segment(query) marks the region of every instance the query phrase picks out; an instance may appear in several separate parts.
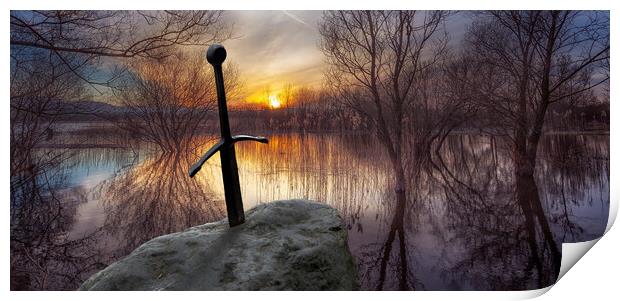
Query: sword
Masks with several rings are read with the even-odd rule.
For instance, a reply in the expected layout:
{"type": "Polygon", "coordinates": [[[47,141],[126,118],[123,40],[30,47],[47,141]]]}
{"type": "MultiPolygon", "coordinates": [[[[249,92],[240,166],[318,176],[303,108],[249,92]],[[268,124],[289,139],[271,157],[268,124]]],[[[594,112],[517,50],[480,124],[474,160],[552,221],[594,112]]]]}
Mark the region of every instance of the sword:
{"type": "Polygon", "coordinates": [[[221,136],[221,140],[208,150],[189,170],[189,176],[192,177],[198,172],[206,161],[217,152],[220,152],[222,174],[228,219],[230,227],[244,223],[245,219],[237,167],[234,145],[236,142],[249,140],[264,143],[268,143],[268,139],[264,137],[260,137],[245,135],[241,135],[231,136],[226,100],[222,66],[227,54],[225,49],[222,45],[214,44],[209,47],[207,51],[207,60],[214,68],[218,105],[221,136]]]}

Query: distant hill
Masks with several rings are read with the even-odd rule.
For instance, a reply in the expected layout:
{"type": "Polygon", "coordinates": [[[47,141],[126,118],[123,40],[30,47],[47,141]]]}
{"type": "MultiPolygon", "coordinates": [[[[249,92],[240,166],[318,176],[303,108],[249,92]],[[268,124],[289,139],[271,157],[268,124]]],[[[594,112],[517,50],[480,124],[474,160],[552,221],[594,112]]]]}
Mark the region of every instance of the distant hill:
{"type": "Polygon", "coordinates": [[[125,108],[107,103],[87,100],[82,100],[78,101],[56,101],[53,105],[53,110],[59,114],[59,120],[64,121],[97,121],[117,118],[121,116],[125,113],[125,108]]]}

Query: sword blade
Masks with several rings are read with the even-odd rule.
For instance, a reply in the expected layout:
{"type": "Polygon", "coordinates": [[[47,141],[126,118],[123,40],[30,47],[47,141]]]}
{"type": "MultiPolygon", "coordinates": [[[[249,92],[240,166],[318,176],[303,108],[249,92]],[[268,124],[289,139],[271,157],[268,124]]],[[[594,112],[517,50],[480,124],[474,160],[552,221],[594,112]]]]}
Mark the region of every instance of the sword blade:
{"type": "Polygon", "coordinates": [[[220,151],[222,174],[229,225],[232,227],[243,223],[245,219],[239,180],[234,143],[224,143],[220,151]]]}

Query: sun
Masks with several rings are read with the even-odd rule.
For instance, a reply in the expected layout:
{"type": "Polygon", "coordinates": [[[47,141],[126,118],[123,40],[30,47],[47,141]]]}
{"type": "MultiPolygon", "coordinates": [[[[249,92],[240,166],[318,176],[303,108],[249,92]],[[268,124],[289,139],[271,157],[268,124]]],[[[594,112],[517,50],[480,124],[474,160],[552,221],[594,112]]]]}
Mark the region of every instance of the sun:
{"type": "Polygon", "coordinates": [[[281,102],[280,101],[276,95],[270,95],[269,98],[269,106],[270,104],[271,108],[276,109],[280,107],[281,106],[281,102]]]}

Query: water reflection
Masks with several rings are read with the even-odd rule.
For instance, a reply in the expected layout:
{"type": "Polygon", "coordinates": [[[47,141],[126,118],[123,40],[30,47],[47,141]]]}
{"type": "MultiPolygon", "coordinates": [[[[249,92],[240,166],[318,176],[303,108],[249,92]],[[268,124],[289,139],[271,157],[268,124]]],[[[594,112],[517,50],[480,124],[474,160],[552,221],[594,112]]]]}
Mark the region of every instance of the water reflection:
{"type": "Polygon", "coordinates": [[[178,154],[168,153],[161,153],[134,166],[126,171],[122,171],[99,185],[95,197],[101,200],[106,215],[103,227],[107,235],[115,238],[116,252],[121,256],[130,252],[139,245],[154,237],[183,230],[189,227],[220,219],[224,216],[224,211],[219,202],[214,201],[208,185],[205,185],[202,178],[192,179],[187,176],[187,171],[192,161],[178,154]]]}
{"type": "MultiPolygon", "coordinates": [[[[584,241],[590,238],[585,235],[576,235],[575,228],[587,227],[591,233],[602,234],[606,224],[608,205],[608,177],[604,178],[605,161],[589,166],[596,171],[581,172],[585,167],[577,161],[562,157],[562,153],[575,151],[584,146],[579,141],[581,137],[568,138],[549,137],[544,144],[537,177],[520,176],[514,179],[514,167],[506,149],[493,138],[479,138],[477,142],[481,147],[474,148],[466,146],[463,140],[472,143],[467,137],[450,141],[438,157],[441,167],[436,168],[438,181],[446,194],[447,224],[454,234],[450,242],[463,245],[462,258],[446,269],[464,279],[470,279],[471,289],[528,289],[544,287],[553,283],[557,277],[561,260],[560,244],[568,232],[572,233],[572,240],[584,241]],[[574,181],[581,182],[583,190],[573,196],[577,202],[567,203],[565,198],[559,198],[556,190],[557,184],[549,179],[559,179],[562,183],[567,176],[566,171],[557,165],[557,159],[563,160],[572,170],[574,181]],[[585,195],[593,187],[602,190],[596,194],[601,197],[596,225],[586,222],[590,214],[582,213],[596,208],[585,201],[585,195]],[[565,210],[570,207],[576,214],[568,216],[565,210]],[[547,184],[540,188],[538,182],[547,184]]],[[[595,138],[599,142],[589,141],[591,145],[604,145],[605,137],[595,138]]]]}
{"type": "Polygon", "coordinates": [[[18,161],[28,168],[23,169],[11,168],[10,220],[11,282],[11,290],[72,289],[79,285],[84,277],[105,266],[102,261],[105,256],[94,246],[100,232],[96,231],[76,239],[70,239],[67,234],[75,223],[75,214],[79,206],[86,201],[86,191],[80,187],[67,187],[68,176],[65,168],[59,168],[71,154],[70,152],[49,150],[36,150],[32,148],[26,148],[11,158],[13,162],[18,161]]]}
{"type": "Polygon", "coordinates": [[[96,130],[97,135],[72,135],[68,133],[51,133],[47,135],[44,142],[34,144],[25,144],[20,140],[12,141],[11,168],[11,290],[49,290],[74,289],[81,284],[84,279],[110,262],[110,257],[100,245],[104,232],[95,224],[79,234],[74,231],[85,223],[85,218],[78,213],[91,202],[91,190],[101,181],[122,166],[127,166],[140,159],[137,154],[127,149],[102,147],[102,145],[117,145],[125,138],[96,130]]]}
{"type": "MultiPolygon", "coordinates": [[[[450,134],[441,148],[433,151],[434,167],[420,170],[416,178],[410,178],[409,190],[401,195],[395,191],[389,161],[379,146],[363,134],[333,134],[301,135],[269,135],[270,144],[240,143],[236,145],[242,192],[246,210],[260,203],[289,198],[306,198],[328,203],[338,209],[348,226],[349,245],[357,261],[362,288],[372,290],[413,289],[417,290],[478,289],[532,289],[547,285],[557,277],[557,254],[552,243],[589,240],[601,235],[605,229],[609,202],[609,136],[562,135],[545,137],[541,145],[538,168],[534,177],[519,180],[514,178],[514,167],[507,142],[499,137],[450,134]]],[[[69,217],[62,232],[76,241],[93,233],[101,233],[91,249],[100,253],[91,256],[99,262],[110,262],[108,257],[116,258],[126,255],[136,246],[154,237],[225,217],[221,172],[218,158],[210,159],[194,180],[186,176],[187,169],[203,151],[170,153],[148,152],[139,147],[137,152],[126,149],[100,149],[76,150],[76,155],[64,169],[66,175],[55,191],[73,191],[81,200],[73,209],[62,211],[69,217]]],[[[208,136],[197,144],[207,145],[208,136]]]]}
{"type": "MultiPolygon", "coordinates": [[[[327,202],[339,209],[350,224],[350,244],[360,264],[365,289],[528,289],[546,286],[556,279],[559,266],[559,243],[566,232],[560,227],[560,212],[553,208],[571,208],[575,214],[567,220],[573,225],[588,228],[588,232],[601,234],[605,226],[608,207],[608,176],[604,176],[609,163],[602,159],[587,166],[571,161],[564,161],[570,169],[588,169],[587,173],[574,171],[568,175],[554,163],[561,151],[595,146],[600,152],[588,152],[602,158],[607,158],[605,136],[591,137],[587,142],[580,136],[563,137],[567,142],[549,136],[543,147],[537,178],[521,179],[517,186],[508,143],[496,137],[465,135],[452,135],[439,151],[442,166],[423,173],[405,198],[398,198],[391,189],[389,168],[380,149],[367,144],[360,136],[296,136],[271,137],[279,143],[264,149],[248,146],[239,152],[246,155],[241,159],[243,192],[258,202],[301,196],[327,202]],[[579,193],[573,194],[574,204],[562,203],[551,185],[538,188],[537,182],[548,184],[549,180],[569,177],[583,184],[579,193]],[[599,203],[584,202],[592,191],[599,197],[599,203]],[[317,149],[319,153],[308,152],[304,149],[317,149]]],[[[577,240],[590,238],[575,232],[577,240]]]]}
{"type": "Polygon", "coordinates": [[[404,191],[398,191],[396,194],[396,204],[393,213],[393,217],[389,225],[389,231],[384,243],[381,247],[379,252],[378,261],[380,261],[379,270],[379,277],[377,283],[376,290],[382,290],[385,288],[388,265],[391,260],[393,247],[397,252],[397,258],[393,260],[392,271],[397,280],[399,290],[415,289],[415,286],[408,280],[409,272],[408,256],[407,245],[405,238],[406,234],[404,224],[405,226],[406,197],[404,191]],[[397,240],[397,245],[394,244],[397,240]]]}

